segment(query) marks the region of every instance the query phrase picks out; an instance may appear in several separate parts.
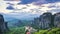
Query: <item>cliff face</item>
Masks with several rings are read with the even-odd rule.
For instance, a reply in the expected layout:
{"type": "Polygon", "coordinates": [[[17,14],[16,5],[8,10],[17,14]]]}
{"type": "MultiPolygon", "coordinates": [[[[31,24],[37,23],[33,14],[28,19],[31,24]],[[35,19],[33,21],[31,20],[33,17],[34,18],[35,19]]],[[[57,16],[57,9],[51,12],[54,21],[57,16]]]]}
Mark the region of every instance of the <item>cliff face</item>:
{"type": "Polygon", "coordinates": [[[3,34],[4,34],[4,33],[6,30],[6,25],[7,25],[4,20],[3,15],[0,14],[0,33],[3,34]]]}
{"type": "Polygon", "coordinates": [[[37,28],[42,29],[46,29],[52,27],[50,26],[52,18],[51,20],[52,16],[52,14],[48,12],[45,12],[47,13],[43,13],[42,16],[41,14],[39,18],[35,18],[33,24],[32,25],[37,28]]]}
{"type": "Polygon", "coordinates": [[[45,29],[46,28],[50,28],[51,21],[52,15],[52,14],[48,12],[44,13],[40,16],[40,23],[39,24],[40,28],[45,29]]]}
{"type": "Polygon", "coordinates": [[[47,29],[53,27],[60,27],[60,13],[57,13],[53,15],[51,14],[53,13],[47,12],[45,13],[42,14],[42,16],[41,14],[39,18],[35,18],[33,23],[33,27],[34,26],[40,29],[47,29]]]}
{"type": "Polygon", "coordinates": [[[54,26],[56,27],[60,27],[60,12],[55,14],[54,15],[54,26]]]}

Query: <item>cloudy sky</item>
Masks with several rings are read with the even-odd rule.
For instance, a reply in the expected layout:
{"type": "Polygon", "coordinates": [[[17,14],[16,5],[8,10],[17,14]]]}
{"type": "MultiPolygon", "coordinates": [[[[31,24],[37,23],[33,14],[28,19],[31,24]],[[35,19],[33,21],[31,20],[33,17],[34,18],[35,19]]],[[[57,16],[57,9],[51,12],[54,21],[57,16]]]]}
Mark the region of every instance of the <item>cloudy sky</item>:
{"type": "Polygon", "coordinates": [[[7,19],[13,17],[11,18],[22,19],[27,19],[36,17],[40,17],[38,16],[45,12],[52,12],[53,14],[57,12],[60,12],[60,0],[0,0],[0,13],[4,15],[5,19],[6,17],[7,19]]]}

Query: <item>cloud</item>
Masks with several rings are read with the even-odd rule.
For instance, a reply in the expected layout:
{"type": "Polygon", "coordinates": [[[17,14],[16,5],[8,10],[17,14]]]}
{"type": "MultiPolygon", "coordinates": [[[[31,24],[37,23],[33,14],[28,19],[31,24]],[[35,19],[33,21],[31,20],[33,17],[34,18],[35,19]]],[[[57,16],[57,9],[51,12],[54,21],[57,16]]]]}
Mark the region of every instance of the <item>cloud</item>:
{"type": "Polygon", "coordinates": [[[0,8],[0,13],[8,13],[12,12],[12,10],[8,10],[5,8],[9,5],[5,3],[7,2],[1,1],[0,2],[0,6],[1,10],[0,8]]]}
{"type": "MultiPolygon", "coordinates": [[[[6,2],[0,4],[3,4],[0,6],[1,10],[0,11],[4,13],[17,13],[26,12],[24,13],[28,12],[27,13],[29,12],[33,14],[35,14],[41,12],[42,12],[42,13],[47,11],[48,10],[56,9],[60,7],[60,2],[52,3],[44,4],[40,6],[39,6],[32,4],[23,5],[21,4],[19,5],[15,4],[13,5],[14,9],[15,10],[9,10],[5,8],[10,5],[6,4],[4,3],[6,2]],[[17,6],[17,10],[16,8],[17,6]]],[[[9,9],[11,9],[10,7],[9,9]]],[[[11,3],[12,3],[12,2],[11,1],[11,3]]]]}
{"type": "Polygon", "coordinates": [[[13,10],[15,9],[11,6],[9,6],[5,9],[12,10],[13,10]]]}
{"type": "MultiPolygon", "coordinates": [[[[6,17],[4,18],[6,18],[9,16],[8,15],[13,18],[20,19],[25,19],[32,18],[40,16],[41,14],[48,11],[49,12],[50,12],[54,13],[58,11],[59,13],[60,11],[60,2],[53,3],[43,4],[40,6],[35,5],[31,3],[32,4],[27,4],[23,5],[23,4],[18,5],[13,3],[15,5],[12,7],[16,8],[17,6],[17,9],[13,10],[8,10],[5,8],[9,5],[5,3],[7,2],[0,2],[1,6],[0,4],[1,11],[0,9],[0,13],[5,13],[6,15],[4,16],[8,16],[6,17]],[[28,17],[29,18],[27,18],[27,17],[28,17]]],[[[35,4],[36,4],[36,3],[35,2],[35,4]]]]}

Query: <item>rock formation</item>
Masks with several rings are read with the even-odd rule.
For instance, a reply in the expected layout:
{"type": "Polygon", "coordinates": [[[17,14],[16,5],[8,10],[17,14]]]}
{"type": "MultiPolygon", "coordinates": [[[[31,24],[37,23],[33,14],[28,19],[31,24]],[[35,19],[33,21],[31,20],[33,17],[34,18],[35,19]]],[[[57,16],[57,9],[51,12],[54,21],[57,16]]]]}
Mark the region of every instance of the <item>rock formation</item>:
{"type": "Polygon", "coordinates": [[[45,12],[47,13],[43,13],[40,17],[40,19],[39,17],[40,21],[39,24],[40,28],[45,29],[46,28],[50,28],[51,26],[50,27],[52,15],[50,12],[45,12]]]}
{"type": "Polygon", "coordinates": [[[60,12],[55,14],[54,15],[54,26],[56,27],[60,27],[60,12]]]}
{"type": "Polygon", "coordinates": [[[51,19],[52,21],[51,17],[52,19],[52,14],[49,12],[45,12],[47,13],[43,13],[42,16],[41,14],[39,18],[35,18],[33,24],[32,25],[36,27],[34,28],[42,29],[46,29],[52,27],[50,26],[51,24],[51,19]]]}
{"type": "Polygon", "coordinates": [[[6,25],[3,17],[4,16],[0,14],[0,34],[5,34],[6,30],[6,27],[7,23],[6,25]]]}

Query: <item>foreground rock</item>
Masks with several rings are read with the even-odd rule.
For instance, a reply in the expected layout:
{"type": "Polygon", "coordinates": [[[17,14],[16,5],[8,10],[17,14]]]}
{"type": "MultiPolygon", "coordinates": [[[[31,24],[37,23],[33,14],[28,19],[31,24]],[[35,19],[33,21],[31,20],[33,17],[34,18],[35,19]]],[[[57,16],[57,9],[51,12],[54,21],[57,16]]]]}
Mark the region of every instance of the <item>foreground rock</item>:
{"type": "Polygon", "coordinates": [[[7,22],[6,24],[3,17],[4,16],[0,14],[0,34],[5,34],[5,32],[6,32],[8,27],[7,26],[7,22]]]}

